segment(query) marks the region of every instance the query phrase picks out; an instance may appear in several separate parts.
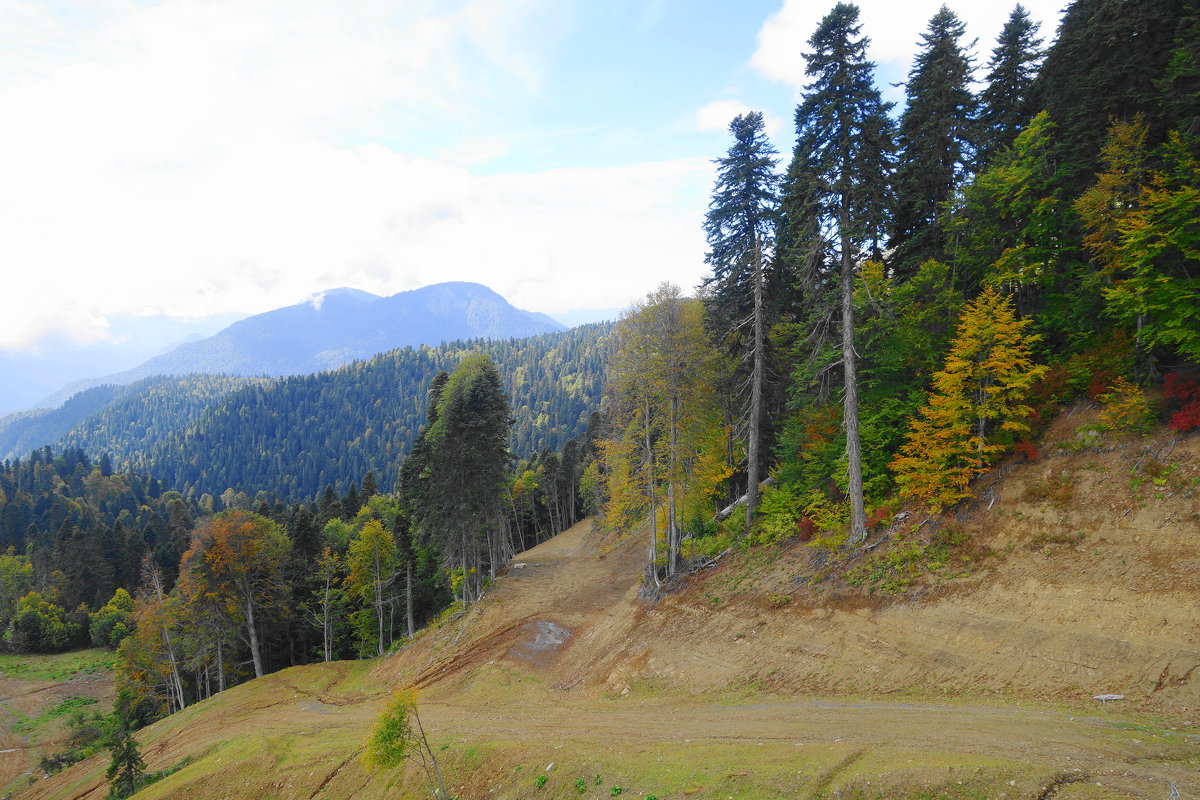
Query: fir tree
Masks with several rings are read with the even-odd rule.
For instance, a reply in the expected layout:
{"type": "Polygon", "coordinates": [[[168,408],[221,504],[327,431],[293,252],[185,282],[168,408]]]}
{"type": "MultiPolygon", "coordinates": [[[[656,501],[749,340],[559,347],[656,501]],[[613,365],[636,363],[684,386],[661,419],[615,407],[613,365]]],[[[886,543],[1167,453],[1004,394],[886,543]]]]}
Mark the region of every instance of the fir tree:
{"type": "Polygon", "coordinates": [[[120,689],[114,704],[114,723],[107,745],[111,753],[111,759],[106,775],[110,788],[109,799],[116,800],[129,797],[137,791],[145,770],[145,764],[140,755],[140,748],[133,734],[134,724],[131,711],[136,701],[128,689],[120,689]]]}
{"type": "Polygon", "coordinates": [[[708,297],[709,321],[722,348],[744,365],[733,380],[746,385],[743,415],[747,448],[746,531],[757,507],[763,454],[763,394],[767,368],[767,332],[769,325],[765,283],[767,270],[774,251],[774,230],[778,204],[775,150],[766,138],[762,113],[754,112],[736,117],[729,126],[735,140],[726,156],[716,160],[718,176],[704,225],[710,250],[706,259],[713,272],[704,284],[712,289],[708,297]]]}
{"type": "Polygon", "coordinates": [[[1040,25],[1031,19],[1026,9],[1019,3],[1014,9],[999,36],[988,65],[987,85],[980,95],[977,140],[976,165],[980,167],[987,165],[998,151],[1009,146],[1036,111],[1032,106],[1032,88],[1043,53],[1041,49],[1042,40],[1036,36],[1040,25]]]}
{"type": "Polygon", "coordinates": [[[439,548],[457,582],[456,587],[464,604],[475,601],[482,593],[484,571],[492,578],[511,555],[511,545],[501,540],[500,499],[509,459],[507,444],[511,422],[508,398],[494,364],[485,354],[469,354],[446,380],[435,379],[431,389],[430,424],[418,441],[405,467],[407,503],[424,535],[429,536],[439,548]]]}
{"type": "Polygon", "coordinates": [[[946,237],[938,220],[944,205],[968,174],[974,157],[973,133],[976,101],[969,88],[972,77],[971,59],[960,40],[965,34],[965,26],[953,12],[943,5],[931,20],[906,85],[907,104],[899,125],[900,165],[896,174],[897,204],[891,240],[896,250],[891,259],[893,270],[902,275],[908,275],[929,258],[941,259],[945,256],[946,237]]]}
{"type": "Polygon", "coordinates": [[[874,65],[866,59],[867,38],[860,36],[859,9],[852,4],[840,3],[825,17],[809,42],[813,50],[805,54],[807,74],[813,79],[796,111],[797,142],[789,175],[789,193],[783,204],[790,231],[808,230],[807,239],[789,238],[792,257],[811,258],[811,248],[824,246],[815,230],[828,231],[840,265],[842,346],[844,383],[843,416],[846,438],[852,541],[860,541],[866,534],[863,502],[861,445],[859,441],[856,360],[853,338],[853,290],[855,266],[868,245],[877,250],[885,227],[893,127],[873,80],[874,65]],[[806,221],[806,215],[816,215],[815,223],[806,221]]]}
{"type": "Polygon", "coordinates": [[[1148,142],[1153,147],[1165,141],[1167,131],[1185,118],[1195,119],[1195,104],[1186,100],[1180,105],[1162,102],[1164,89],[1183,88],[1171,78],[1178,74],[1195,92],[1196,43],[1182,43],[1179,38],[1197,30],[1194,0],[1156,0],[1152,2],[1130,2],[1122,0],[1074,0],[1063,15],[1054,44],[1048,49],[1034,86],[1036,106],[1047,111],[1058,128],[1056,159],[1062,169],[1061,184],[1074,194],[1084,189],[1096,172],[1105,135],[1113,119],[1131,120],[1140,113],[1148,125],[1148,142]]]}

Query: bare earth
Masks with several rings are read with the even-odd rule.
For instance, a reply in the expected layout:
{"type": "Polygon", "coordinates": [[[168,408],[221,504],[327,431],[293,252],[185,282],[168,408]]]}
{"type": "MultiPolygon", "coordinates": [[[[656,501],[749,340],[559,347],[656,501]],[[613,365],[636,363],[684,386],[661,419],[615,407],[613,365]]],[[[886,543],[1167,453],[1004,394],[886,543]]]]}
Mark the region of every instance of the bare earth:
{"type": "MultiPolygon", "coordinates": [[[[655,606],[637,599],[646,535],[606,535],[587,521],[524,554],[476,609],[440,625],[388,660],[298,667],[241,686],[153,726],[139,735],[150,770],[191,762],[137,797],[264,798],[426,797],[418,769],[371,775],[357,758],[380,705],[392,687],[418,685],[421,714],[455,794],[462,799],[614,796],[672,798],[1168,798],[1174,785],[1181,798],[1200,798],[1200,632],[1200,519],[1194,479],[1200,475],[1200,439],[1194,436],[1171,445],[1163,439],[1118,441],[1109,449],[1018,464],[957,524],[995,552],[970,574],[901,597],[872,598],[835,585],[808,585],[813,549],[797,544],[764,557],[750,553],[733,557],[655,606]],[[1148,453],[1176,465],[1162,485],[1132,485],[1130,468],[1148,453]],[[1056,473],[1069,476],[1073,496],[1057,504],[1040,497],[1035,485],[1056,473]],[[1124,700],[1104,705],[1090,698],[1097,693],[1124,694],[1124,700]]],[[[20,798],[103,798],[103,759],[97,758],[29,787],[20,798]]]]}

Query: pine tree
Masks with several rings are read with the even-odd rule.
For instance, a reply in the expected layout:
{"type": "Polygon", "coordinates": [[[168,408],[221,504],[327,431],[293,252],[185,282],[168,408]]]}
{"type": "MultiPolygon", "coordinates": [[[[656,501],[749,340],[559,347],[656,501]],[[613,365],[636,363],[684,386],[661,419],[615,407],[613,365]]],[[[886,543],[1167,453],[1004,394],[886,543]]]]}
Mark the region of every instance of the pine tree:
{"type": "Polygon", "coordinates": [[[945,257],[946,237],[939,220],[944,205],[969,173],[974,157],[974,120],[976,101],[970,90],[972,60],[959,40],[965,35],[965,25],[944,4],[931,20],[906,85],[907,104],[899,124],[900,165],[896,174],[897,204],[891,239],[895,251],[891,257],[892,269],[902,275],[912,274],[918,265],[931,258],[940,259],[945,257]]]}
{"type": "MultiPolygon", "coordinates": [[[[891,165],[892,123],[873,81],[874,65],[866,59],[867,38],[860,36],[857,6],[840,2],[823,20],[809,42],[814,51],[805,54],[807,74],[813,79],[796,111],[797,142],[789,175],[789,195],[784,202],[790,225],[813,227],[802,218],[815,212],[817,230],[830,231],[832,247],[840,264],[843,386],[843,418],[845,427],[852,542],[862,541],[866,534],[863,499],[861,444],[859,440],[856,359],[854,348],[853,296],[854,272],[864,247],[878,248],[887,220],[888,174],[891,165]],[[811,204],[808,193],[817,200],[811,204]]],[[[822,238],[812,234],[806,241],[814,247],[823,246],[822,238]]]]}
{"type": "Polygon", "coordinates": [[[987,84],[979,98],[976,163],[978,168],[987,165],[998,151],[1011,145],[1021,128],[1025,126],[1037,110],[1031,104],[1032,87],[1042,55],[1040,48],[1042,41],[1037,36],[1039,25],[1031,19],[1026,9],[1019,3],[1014,9],[999,36],[988,65],[987,84]]]}
{"type": "Polygon", "coordinates": [[[710,250],[706,258],[713,274],[704,281],[711,291],[707,299],[709,322],[721,347],[742,365],[735,373],[734,382],[745,381],[742,416],[747,446],[746,529],[748,533],[758,503],[760,475],[764,458],[763,423],[769,322],[765,283],[768,266],[774,251],[774,232],[778,201],[775,151],[766,137],[762,113],[752,112],[736,117],[729,126],[735,140],[726,156],[716,160],[718,176],[704,225],[710,250]]]}

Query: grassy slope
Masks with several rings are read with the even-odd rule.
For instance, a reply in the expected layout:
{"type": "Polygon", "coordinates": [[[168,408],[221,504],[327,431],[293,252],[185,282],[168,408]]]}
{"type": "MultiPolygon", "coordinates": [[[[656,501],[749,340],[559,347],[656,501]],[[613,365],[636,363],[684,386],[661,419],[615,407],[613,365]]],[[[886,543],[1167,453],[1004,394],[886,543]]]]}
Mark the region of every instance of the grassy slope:
{"type": "MultiPolygon", "coordinates": [[[[139,736],[151,770],[194,760],[138,797],[422,797],[418,771],[371,775],[357,758],[379,706],[393,685],[419,685],[422,714],[455,791],[460,798],[614,797],[703,798],[901,797],[952,798],[1165,798],[1174,782],[1185,797],[1200,794],[1200,695],[1190,667],[1200,663],[1200,540],[1196,485],[1200,472],[1200,437],[1174,442],[1161,437],[1102,441],[1100,447],[1007,465],[972,510],[938,521],[916,516],[894,526],[876,548],[833,563],[802,543],[737,554],[653,607],[637,601],[644,536],[607,537],[585,523],[527,553],[476,610],[445,622],[390,659],[295,668],[237,688],[150,727],[139,736]],[[940,549],[935,545],[948,527],[970,534],[963,543],[940,549]],[[1098,692],[1120,692],[1129,699],[1103,706],[1090,699],[1098,692]],[[570,630],[562,644],[546,634],[570,630]]],[[[31,788],[23,797],[102,798],[103,759],[94,759],[31,788]]],[[[1051,429],[1046,449],[1073,442],[1079,415],[1051,429]]]]}
{"type": "Polygon", "coordinates": [[[87,650],[55,655],[0,655],[0,796],[26,783],[38,773],[36,767],[40,755],[62,749],[67,717],[74,711],[106,711],[111,708],[113,693],[112,665],[113,653],[102,650],[87,650]]]}

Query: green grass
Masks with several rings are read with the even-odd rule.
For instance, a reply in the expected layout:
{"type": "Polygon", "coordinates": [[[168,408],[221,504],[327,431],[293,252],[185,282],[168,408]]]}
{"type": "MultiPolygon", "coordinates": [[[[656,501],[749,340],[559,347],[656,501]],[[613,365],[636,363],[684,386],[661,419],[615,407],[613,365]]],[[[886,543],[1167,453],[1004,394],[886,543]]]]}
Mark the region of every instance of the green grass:
{"type": "Polygon", "coordinates": [[[76,696],[68,696],[56,707],[44,712],[36,717],[29,717],[13,709],[8,709],[14,719],[10,729],[19,735],[31,736],[48,723],[85,707],[99,703],[95,698],[76,696]]]}
{"type": "Polygon", "coordinates": [[[928,544],[917,541],[899,541],[884,551],[871,554],[859,565],[845,572],[847,582],[868,592],[892,595],[905,593],[916,586],[927,582],[964,577],[974,571],[971,559],[964,551],[963,545],[967,544],[968,536],[962,532],[947,529],[936,532],[928,544]]]}
{"type": "Polygon", "coordinates": [[[0,675],[31,681],[64,681],[81,674],[96,675],[113,671],[116,656],[114,652],[102,649],[89,649],[58,654],[40,655],[31,654],[19,655],[0,655],[0,675]]]}

